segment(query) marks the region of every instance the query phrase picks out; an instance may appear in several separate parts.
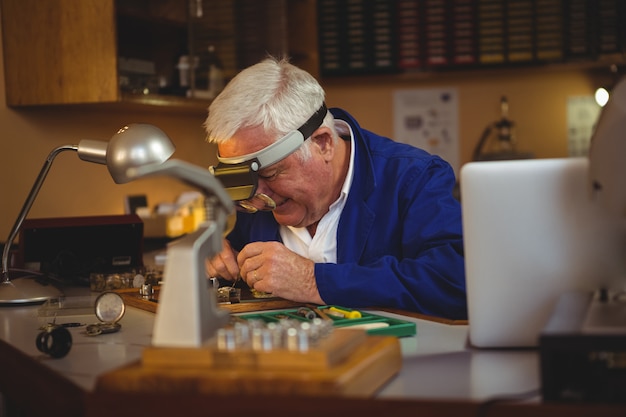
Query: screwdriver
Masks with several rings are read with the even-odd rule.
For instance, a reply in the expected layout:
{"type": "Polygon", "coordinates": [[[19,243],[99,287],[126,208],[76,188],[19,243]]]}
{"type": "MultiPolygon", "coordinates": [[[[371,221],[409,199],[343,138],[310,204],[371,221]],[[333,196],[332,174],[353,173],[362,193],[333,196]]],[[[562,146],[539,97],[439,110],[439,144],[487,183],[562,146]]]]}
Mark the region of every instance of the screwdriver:
{"type": "Polygon", "coordinates": [[[328,310],[331,312],[337,313],[343,315],[344,318],[353,319],[362,317],[361,313],[359,311],[355,310],[347,311],[349,310],[340,309],[336,307],[330,307],[328,310]]]}

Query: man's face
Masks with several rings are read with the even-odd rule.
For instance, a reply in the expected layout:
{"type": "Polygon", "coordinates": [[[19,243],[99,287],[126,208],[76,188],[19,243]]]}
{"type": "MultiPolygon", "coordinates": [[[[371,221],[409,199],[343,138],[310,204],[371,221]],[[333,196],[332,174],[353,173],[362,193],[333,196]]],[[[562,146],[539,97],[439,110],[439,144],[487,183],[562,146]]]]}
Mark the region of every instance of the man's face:
{"type": "MultiPolygon", "coordinates": [[[[279,224],[298,227],[306,227],[318,221],[326,213],[331,202],[331,170],[327,160],[328,156],[323,153],[317,143],[311,143],[311,157],[303,163],[294,153],[273,165],[259,170],[259,181],[257,193],[264,193],[276,202],[276,208],[273,212],[275,218],[279,224]]],[[[255,152],[266,147],[272,143],[273,138],[265,134],[261,127],[242,129],[228,141],[218,146],[219,154],[223,157],[235,157],[255,152]]]]}

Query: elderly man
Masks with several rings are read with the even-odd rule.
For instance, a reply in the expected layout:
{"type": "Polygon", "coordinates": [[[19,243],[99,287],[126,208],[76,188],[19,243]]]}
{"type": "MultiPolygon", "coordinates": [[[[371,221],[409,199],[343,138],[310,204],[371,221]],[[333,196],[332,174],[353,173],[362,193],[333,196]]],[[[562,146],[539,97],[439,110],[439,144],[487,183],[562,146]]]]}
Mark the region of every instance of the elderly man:
{"type": "MultiPolygon", "coordinates": [[[[240,72],[211,104],[205,126],[209,141],[217,144],[219,165],[214,168],[215,175],[229,188],[228,175],[237,170],[244,170],[252,180],[243,195],[233,197],[244,210],[238,212],[234,228],[225,239],[223,252],[206,262],[208,274],[230,280],[243,279],[252,289],[295,301],[351,307],[391,307],[460,320],[467,317],[460,204],[453,198],[454,172],[445,161],[424,151],[377,135],[364,129],[344,110],[326,108],[324,91],[314,77],[284,60],[269,58],[240,72]]],[[[232,187],[233,196],[242,187],[232,187]]]]}

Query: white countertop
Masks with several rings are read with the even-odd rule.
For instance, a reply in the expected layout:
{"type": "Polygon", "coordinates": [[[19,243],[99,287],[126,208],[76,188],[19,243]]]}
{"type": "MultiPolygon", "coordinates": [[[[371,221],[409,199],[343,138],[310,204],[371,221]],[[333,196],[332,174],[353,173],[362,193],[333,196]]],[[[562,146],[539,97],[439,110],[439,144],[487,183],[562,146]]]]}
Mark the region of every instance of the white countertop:
{"type": "MultiPolygon", "coordinates": [[[[380,398],[471,400],[483,401],[498,396],[509,396],[540,389],[538,355],[535,350],[477,350],[467,346],[468,325],[451,325],[407,317],[385,312],[369,310],[373,313],[413,321],[417,327],[417,336],[400,338],[403,360],[401,372],[385,385],[378,394],[380,398]]],[[[51,359],[37,350],[35,342],[40,326],[50,321],[50,317],[39,317],[39,306],[0,307],[0,338],[67,378],[86,391],[92,391],[99,375],[140,359],[144,347],[150,346],[155,314],[128,306],[121,321],[122,327],[120,332],[92,337],[86,335],[84,327],[69,328],[74,341],[70,353],[62,359],[51,359]]],[[[90,324],[98,321],[94,314],[84,315],[59,315],[56,323],[77,322],[90,324]]]]}

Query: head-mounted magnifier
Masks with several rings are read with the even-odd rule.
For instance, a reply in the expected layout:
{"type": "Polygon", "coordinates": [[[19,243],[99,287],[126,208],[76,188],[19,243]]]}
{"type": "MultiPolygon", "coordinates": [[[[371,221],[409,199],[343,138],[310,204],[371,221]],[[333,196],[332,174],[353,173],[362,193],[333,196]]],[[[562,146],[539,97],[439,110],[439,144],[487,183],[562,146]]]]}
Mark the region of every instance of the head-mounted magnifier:
{"type": "Polygon", "coordinates": [[[217,166],[209,167],[214,176],[220,181],[231,198],[235,202],[238,209],[249,212],[273,210],[276,206],[274,201],[268,195],[256,193],[258,185],[258,173],[261,169],[266,168],[282,160],[297,150],[313,133],[322,123],[328,111],[324,103],[300,128],[289,133],[270,145],[258,151],[244,155],[233,157],[223,157],[217,156],[219,162],[217,166]]]}

